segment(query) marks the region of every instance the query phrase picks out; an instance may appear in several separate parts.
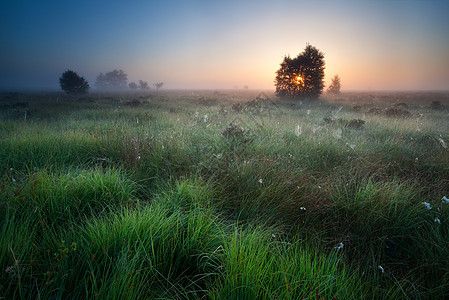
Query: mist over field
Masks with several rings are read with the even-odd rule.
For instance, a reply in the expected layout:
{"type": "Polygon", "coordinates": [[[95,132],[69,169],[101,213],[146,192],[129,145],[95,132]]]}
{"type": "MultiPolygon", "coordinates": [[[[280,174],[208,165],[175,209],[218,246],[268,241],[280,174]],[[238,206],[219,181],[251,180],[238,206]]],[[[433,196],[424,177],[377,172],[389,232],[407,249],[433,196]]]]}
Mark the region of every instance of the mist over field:
{"type": "Polygon", "coordinates": [[[107,1],[65,3],[22,1],[4,3],[0,12],[0,38],[2,46],[0,58],[0,90],[57,90],[59,76],[69,68],[87,79],[93,91],[98,74],[122,69],[129,75],[129,83],[140,79],[150,83],[163,82],[168,89],[230,89],[247,87],[258,90],[273,89],[274,74],[285,55],[295,56],[309,43],[325,53],[325,81],[328,85],[332,77],[338,73],[342,79],[344,90],[447,90],[449,79],[448,3],[444,1],[327,1],[312,2],[296,1],[231,1],[221,2],[197,1],[189,2],[172,0],[156,3],[137,1],[129,3],[111,3],[107,1]]]}
{"type": "Polygon", "coordinates": [[[120,1],[89,1],[15,1],[0,5],[0,280],[0,299],[393,299],[449,299],[449,73],[449,4],[444,1],[223,1],[120,1]]]}

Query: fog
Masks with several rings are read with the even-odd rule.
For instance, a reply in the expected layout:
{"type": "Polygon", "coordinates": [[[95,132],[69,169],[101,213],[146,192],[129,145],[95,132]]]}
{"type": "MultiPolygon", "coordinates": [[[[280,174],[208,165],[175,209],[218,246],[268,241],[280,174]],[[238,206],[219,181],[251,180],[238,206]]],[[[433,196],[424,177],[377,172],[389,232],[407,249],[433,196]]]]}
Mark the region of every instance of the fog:
{"type": "Polygon", "coordinates": [[[248,87],[254,89],[273,89],[274,74],[285,55],[295,56],[309,43],[324,52],[326,65],[326,85],[335,74],[340,74],[343,90],[447,90],[449,81],[449,21],[446,15],[449,4],[442,1],[366,1],[362,3],[351,1],[322,1],[315,3],[292,1],[228,1],[224,3],[169,1],[162,3],[111,3],[107,1],[64,3],[16,1],[4,4],[1,13],[0,39],[2,46],[0,60],[0,90],[59,89],[58,79],[65,70],[73,70],[88,81],[93,92],[98,74],[122,68],[128,75],[128,82],[144,80],[151,84],[163,81],[167,89],[230,89],[248,87]]]}

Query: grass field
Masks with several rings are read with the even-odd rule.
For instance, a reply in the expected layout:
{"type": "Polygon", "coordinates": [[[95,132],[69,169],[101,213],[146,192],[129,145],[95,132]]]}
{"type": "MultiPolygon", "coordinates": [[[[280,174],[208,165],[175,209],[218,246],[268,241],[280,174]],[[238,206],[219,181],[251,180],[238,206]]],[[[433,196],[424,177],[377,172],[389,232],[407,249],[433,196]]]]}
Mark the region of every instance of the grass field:
{"type": "Polygon", "coordinates": [[[2,94],[0,105],[0,299],[144,299],[210,299],[441,299],[449,297],[449,198],[449,93],[349,93],[314,101],[277,100],[269,94],[247,91],[162,91],[157,94],[93,94],[82,97],[71,97],[59,93],[37,94],[2,94]]]}

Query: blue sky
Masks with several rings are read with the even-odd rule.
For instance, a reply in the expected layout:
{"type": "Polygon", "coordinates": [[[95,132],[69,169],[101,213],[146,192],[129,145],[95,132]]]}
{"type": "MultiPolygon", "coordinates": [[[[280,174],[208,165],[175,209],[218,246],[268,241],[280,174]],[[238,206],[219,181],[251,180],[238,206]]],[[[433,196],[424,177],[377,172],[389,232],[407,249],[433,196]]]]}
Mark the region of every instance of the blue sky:
{"type": "Polygon", "coordinates": [[[449,89],[449,1],[442,0],[312,1],[132,1],[54,1],[44,0],[40,1],[2,0],[0,12],[0,88],[26,89],[31,88],[58,88],[58,77],[69,68],[83,76],[94,86],[96,75],[121,68],[129,75],[129,81],[145,80],[152,83],[162,80],[167,88],[230,88],[247,86],[257,89],[273,88],[274,73],[285,55],[296,56],[309,43],[324,52],[326,63],[326,82],[335,74],[340,74],[344,90],[375,89],[449,89]]]}

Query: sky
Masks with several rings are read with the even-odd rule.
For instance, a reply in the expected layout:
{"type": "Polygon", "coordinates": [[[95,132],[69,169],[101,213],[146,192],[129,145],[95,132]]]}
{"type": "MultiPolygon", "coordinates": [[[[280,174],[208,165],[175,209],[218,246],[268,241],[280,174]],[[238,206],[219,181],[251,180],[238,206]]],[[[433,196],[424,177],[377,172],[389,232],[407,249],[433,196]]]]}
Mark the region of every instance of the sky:
{"type": "Polygon", "coordinates": [[[128,81],[146,80],[151,84],[162,81],[166,89],[232,89],[247,86],[251,89],[274,89],[275,73],[286,54],[295,57],[309,44],[324,52],[326,62],[325,79],[327,86],[336,73],[340,76],[343,90],[449,90],[449,0],[308,0],[232,0],[222,1],[188,0],[136,1],[94,0],[63,1],[41,0],[0,0],[0,89],[59,89],[59,76],[67,69],[73,70],[88,80],[93,89],[98,74],[122,68],[128,75],[128,81]]]}

